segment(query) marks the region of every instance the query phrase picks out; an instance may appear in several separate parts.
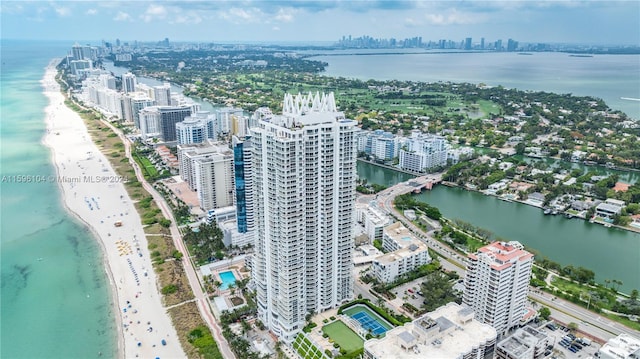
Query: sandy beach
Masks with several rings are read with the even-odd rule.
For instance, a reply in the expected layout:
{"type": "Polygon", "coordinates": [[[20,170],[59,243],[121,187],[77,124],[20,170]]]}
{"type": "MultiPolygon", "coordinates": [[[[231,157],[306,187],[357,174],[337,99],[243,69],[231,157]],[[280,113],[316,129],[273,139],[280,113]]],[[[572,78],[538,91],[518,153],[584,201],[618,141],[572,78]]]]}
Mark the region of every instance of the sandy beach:
{"type": "Polygon", "coordinates": [[[102,245],[107,273],[110,279],[118,329],[118,357],[133,358],[186,358],[168,314],[161,301],[161,296],[156,285],[156,278],[151,262],[146,239],[139,216],[124,186],[124,180],[116,174],[105,157],[92,141],[80,116],[64,105],[64,97],[60,92],[60,86],[55,82],[56,66],[49,64],[42,82],[49,104],[45,111],[47,130],[44,143],[51,148],[58,177],[46,178],[48,182],[56,181],[61,189],[66,208],[86,224],[102,245]]]}

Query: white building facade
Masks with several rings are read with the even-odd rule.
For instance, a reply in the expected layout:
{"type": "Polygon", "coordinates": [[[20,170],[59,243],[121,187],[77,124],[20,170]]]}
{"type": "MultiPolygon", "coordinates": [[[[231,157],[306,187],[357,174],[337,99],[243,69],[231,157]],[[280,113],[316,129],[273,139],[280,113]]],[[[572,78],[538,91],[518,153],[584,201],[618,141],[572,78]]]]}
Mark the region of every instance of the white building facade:
{"type": "Polygon", "coordinates": [[[356,213],[357,221],[364,225],[366,235],[368,236],[371,244],[376,240],[382,241],[383,235],[384,227],[390,224],[391,220],[388,215],[378,209],[373,207],[368,204],[360,205],[356,204],[356,213]]]}
{"type": "Polygon", "coordinates": [[[395,223],[386,227],[383,232],[383,248],[389,252],[373,260],[371,268],[372,273],[381,283],[390,283],[396,280],[403,275],[431,262],[427,246],[417,238],[400,222],[395,223]]]}
{"type": "MultiPolygon", "coordinates": [[[[193,165],[195,174],[196,188],[200,207],[205,211],[212,209],[234,206],[233,164],[233,156],[229,150],[225,153],[217,153],[196,159],[193,165]]],[[[235,207],[232,212],[235,214],[235,207]]]]}
{"type": "Polygon", "coordinates": [[[419,132],[413,131],[411,136],[399,151],[399,167],[404,170],[419,172],[424,172],[435,167],[445,166],[447,162],[448,151],[450,147],[444,137],[430,134],[423,134],[419,132]]]}
{"type": "Polygon", "coordinates": [[[496,242],[480,248],[475,254],[469,254],[469,260],[464,284],[465,288],[462,302],[473,308],[479,321],[493,326],[501,336],[511,328],[518,326],[525,313],[529,285],[533,263],[533,254],[525,251],[519,242],[512,241],[510,242],[496,242]]]}
{"type": "Polygon", "coordinates": [[[598,350],[599,358],[604,359],[635,359],[640,357],[640,338],[634,337],[626,333],[622,333],[616,337],[611,339],[598,350]]]}
{"type": "Polygon", "coordinates": [[[256,230],[255,255],[253,262],[252,277],[256,284],[257,294],[258,318],[285,342],[292,342],[305,325],[305,316],[310,312],[319,312],[336,307],[352,298],[353,292],[352,264],[356,169],[355,122],[347,119],[337,110],[332,93],[328,95],[285,96],[282,116],[270,116],[264,111],[254,119],[256,127],[251,128],[253,151],[252,156],[256,230]]]}

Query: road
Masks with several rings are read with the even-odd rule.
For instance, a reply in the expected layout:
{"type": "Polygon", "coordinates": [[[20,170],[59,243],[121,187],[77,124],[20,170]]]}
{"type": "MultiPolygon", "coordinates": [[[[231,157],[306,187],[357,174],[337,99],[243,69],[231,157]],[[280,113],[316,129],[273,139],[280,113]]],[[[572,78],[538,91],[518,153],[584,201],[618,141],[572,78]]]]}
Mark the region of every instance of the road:
{"type": "MultiPolygon", "coordinates": [[[[565,323],[574,322],[579,325],[579,329],[594,337],[605,341],[622,333],[627,333],[636,337],[640,337],[640,332],[634,330],[565,300],[537,290],[536,288],[530,287],[529,294],[530,299],[550,308],[553,318],[565,323]]],[[[404,181],[375,195],[359,196],[358,202],[372,204],[385,211],[397,220],[401,222],[418,237],[445,259],[442,263],[446,270],[454,270],[464,278],[466,264],[466,258],[460,255],[448,246],[434,239],[430,234],[425,232],[404,217],[393,205],[394,198],[399,195],[412,192],[415,188],[404,181]]],[[[439,173],[426,176],[435,180],[442,179],[439,173]]]]}
{"type": "Polygon", "coordinates": [[[189,258],[189,253],[185,246],[170,208],[162,195],[157,192],[145,179],[140,168],[131,155],[131,141],[120,130],[113,126],[107,121],[102,121],[107,125],[120,137],[125,146],[125,153],[129,161],[135,172],[138,181],[142,183],[143,188],[149,192],[165,217],[171,221],[170,232],[175,246],[183,255],[182,261],[187,278],[194,295],[198,309],[202,318],[210,329],[220,351],[224,358],[231,359],[235,359],[234,353],[232,352],[228,343],[222,334],[221,328],[216,321],[212,310],[210,306],[208,297],[204,292],[201,286],[194,266],[192,262],[189,258]]]}

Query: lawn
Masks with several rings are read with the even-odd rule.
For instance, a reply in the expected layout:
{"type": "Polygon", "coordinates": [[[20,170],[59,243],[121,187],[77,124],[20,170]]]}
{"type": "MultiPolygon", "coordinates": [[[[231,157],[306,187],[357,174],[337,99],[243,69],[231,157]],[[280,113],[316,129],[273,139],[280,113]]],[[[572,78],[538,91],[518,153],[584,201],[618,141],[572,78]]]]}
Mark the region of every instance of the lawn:
{"type": "Polygon", "coordinates": [[[363,348],[364,340],[360,337],[352,330],[345,324],[341,321],[337,321],[323,327],[322,330],[335,342],[343,349],[348,353],[350,353],[363,348]]]}

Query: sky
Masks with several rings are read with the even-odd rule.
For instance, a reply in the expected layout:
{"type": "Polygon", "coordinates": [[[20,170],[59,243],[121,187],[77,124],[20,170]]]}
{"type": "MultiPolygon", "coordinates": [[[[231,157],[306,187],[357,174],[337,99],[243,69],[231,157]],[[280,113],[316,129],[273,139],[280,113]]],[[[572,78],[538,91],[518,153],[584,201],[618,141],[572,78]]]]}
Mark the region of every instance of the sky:
{"type": "Polygon", "coordinates": [[[467,1],[453,0],[446,1],[304,0],[282,1],[278,0],[152,1],[140,0],[118,1],[11,1],[1,0],[0,5],[0,37],[4,39],[62,40],[82,41],[158,41],[168,37],[170,41],[223,42],[335,42],[343,36],[364,36],[401,39],[421,36],[424,41],[445,39],[459,41],[471,36],[475,44],[483,37],[488,41],[513,39],[521,42],[570,43],[640,46],[640,0],[614,1],[559,0],[555,1],[467,1]]]}

